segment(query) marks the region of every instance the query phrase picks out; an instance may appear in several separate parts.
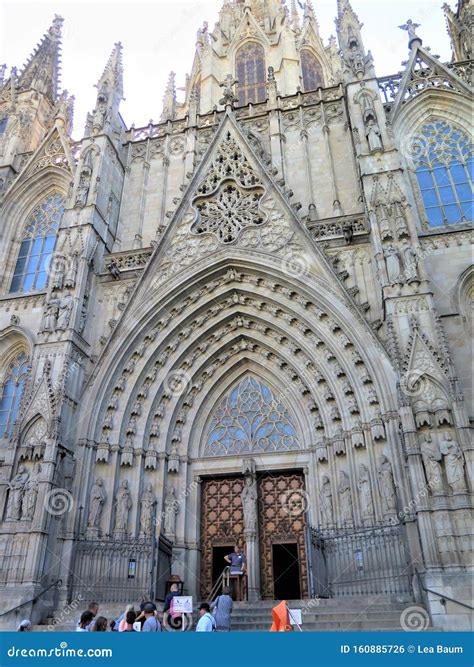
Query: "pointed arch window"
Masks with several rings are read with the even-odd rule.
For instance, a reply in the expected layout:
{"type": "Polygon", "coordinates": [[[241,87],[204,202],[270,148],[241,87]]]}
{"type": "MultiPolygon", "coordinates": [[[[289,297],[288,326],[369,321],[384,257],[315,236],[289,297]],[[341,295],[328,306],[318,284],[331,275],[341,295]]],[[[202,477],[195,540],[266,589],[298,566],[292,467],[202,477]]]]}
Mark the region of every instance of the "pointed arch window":
{"type": "Polygon", "coordinates": [[[11,435],[14,423],[17,417],[21,399],[24,390],[26,378],[28,371],[28,359],[25,353],[22,352],[11,362],[7,370],[5,379],[0,396],[0,437],[5,437],[11,435]]]}
{"type": "Polygon", "coordinates": [[[322,68],[319,62],[312,52],[307,49],[301,50],[301,65],[303,80],[304,92],[312,91],[324,86],[322,68]]]}
{"type": "Polygon", "coordinates": [[[434,227],[463,222],[472,221],[472,181],[473,157],[472,144],[464,131],[444,120],[435,120],[424,125],[412,141],[412,156],[429,226],[434,227]]]}
{"type": "Polygon", "coordinates": [[[24,230],[13,278],[10,289],[10,293],[27,292],[46,288],[49,266],[54,250],[59,226],[64,210],[64,197],[58,193],[53,193],[44,200],[33,212],[28,219],[24,230]]]}
{"type": "Polygon", "coordinates": [[[266,101],[265,53],[263,48],[258,42],[247,42],[238,51],[236,55],[236,76],[238,82],[239,105],[244,106],[250,103],[259,103],[266,101]]]}
{"type": "Polygon", "coordinates": [[[275,395],[269,387],[255,377],[249,376],[241,380],[219,404],[214,413],[208,432],[205,447],[205,455],[214,456],[255,452],[269,452],[299,449],[298,436],[291,416],[279,396],[275,395]]]}

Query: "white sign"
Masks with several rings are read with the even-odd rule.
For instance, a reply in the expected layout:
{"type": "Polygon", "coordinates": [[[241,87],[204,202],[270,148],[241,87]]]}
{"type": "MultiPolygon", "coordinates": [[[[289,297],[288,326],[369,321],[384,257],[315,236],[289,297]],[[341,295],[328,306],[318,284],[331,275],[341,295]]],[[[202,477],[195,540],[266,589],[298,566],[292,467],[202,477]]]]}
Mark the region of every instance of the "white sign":
{"type": "Polygon", "coordinates": [[[292,626],[297,625],[302,625],[303,622],[302,617],[302,613],[301,609],[289,609],[290,622],[292,626]]]}
{"type": "Polygon", "coordinates": [[[133,630],[137,632],[141,632],[141,630],[142,626],[140,621],[136,622],[134,622],[132,628],[133,626],[133,630]]]}
{"type": "Polygon", "coordinates": [[[172,598],[172,613],[180,613],[193,614],[193,600],[192,596],[177,596],[172,598]]]}

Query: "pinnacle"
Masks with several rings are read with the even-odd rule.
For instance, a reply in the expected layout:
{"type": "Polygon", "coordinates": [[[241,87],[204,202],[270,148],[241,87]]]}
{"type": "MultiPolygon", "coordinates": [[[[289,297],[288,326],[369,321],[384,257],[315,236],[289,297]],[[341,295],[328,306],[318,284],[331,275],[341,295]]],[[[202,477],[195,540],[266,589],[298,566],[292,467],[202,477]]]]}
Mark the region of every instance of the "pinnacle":
{"type": "Polygon", "coordinates": [[[103,89],[114,89],[120,99],[123,99],[123,63],[122,56],[123,48],[122,43],[119,41],[115,43],[108,59],[102,75],[97,85],[99,91],[103,89]]]}
{"type": "Polygon", "coordinates": [[[57,97],[59,85],[60,57],[61,43],[61,32],[64,19],[56,14],[50,26],[25,65],[19,79],[19,87],[25,89],[30,88],[34,88],[47,95],[54,102],[57,97]]]}

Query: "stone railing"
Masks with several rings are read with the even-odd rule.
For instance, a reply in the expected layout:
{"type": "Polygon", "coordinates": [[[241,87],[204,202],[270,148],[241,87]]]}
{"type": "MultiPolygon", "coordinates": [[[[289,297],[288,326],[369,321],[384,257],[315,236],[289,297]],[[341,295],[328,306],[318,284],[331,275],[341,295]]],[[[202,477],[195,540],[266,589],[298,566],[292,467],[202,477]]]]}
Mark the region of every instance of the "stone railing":
{"type": "Polygon", "coordinates": [[[348,216],[340,218],[323,220],[312,222],[307,221],[306,225],[311,235],[317,240],[327,240],[340,238],[344,238],[346,243],[350,243],[354,237],[368,234],[369,228],[366,220],[362,214],[357,216],[348,216]]]}
{"type": "Polygon", "coordinates": [[[144,269],[148,262],[152,254],[153,250],[152,248],[144,248],[141,249],[110,254],[106,256],[104,264],[107,271],[116,277],[118,277],[120,273],[130,271],[135,271],[144,269]]]}

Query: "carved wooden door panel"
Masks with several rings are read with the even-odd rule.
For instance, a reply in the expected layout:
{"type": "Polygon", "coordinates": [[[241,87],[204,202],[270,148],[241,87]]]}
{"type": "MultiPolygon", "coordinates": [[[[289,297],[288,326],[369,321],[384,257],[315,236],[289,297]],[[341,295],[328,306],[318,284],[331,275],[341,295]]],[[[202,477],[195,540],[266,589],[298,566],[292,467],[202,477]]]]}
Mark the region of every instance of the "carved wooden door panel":
{"type": "Polygon", "coordinates": [[[308,579],[305,544],[306,508],[306,494],[304,490],[304,478],[302,472],[278,473],[261,477],[258,481],[260,554],[261,566],[261,594],[263,599],[274,599],[274,578],[273,545],[289,543],[296,543],[299,566],[301,598],[308,598],[308,579]]]}
{"type": "MultiPolygon", "coordinates": [[[[205,479],[202,484],[201,523],[202,546],[201,559],[201,596],[205,600],[211,591],[213,582],[213,555],[215,547],[232,545],[230,552],[235,544],[239,544],[243,549],[245,545],[243,535],[244,528],[241,496],[244,483],[244,477],[232,477],[205,479]]],[[[222,560],[222,569],[227,564],[222,560]]]]}

